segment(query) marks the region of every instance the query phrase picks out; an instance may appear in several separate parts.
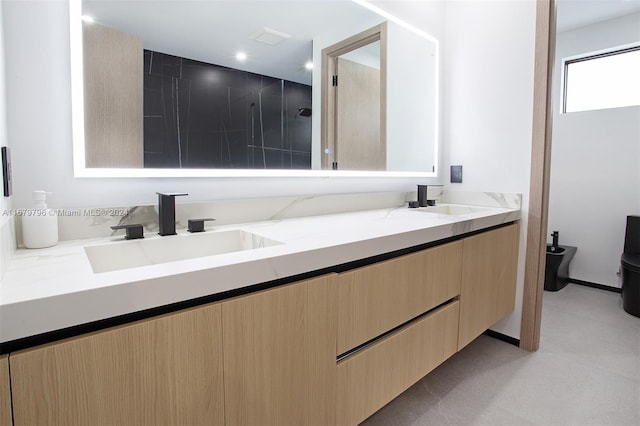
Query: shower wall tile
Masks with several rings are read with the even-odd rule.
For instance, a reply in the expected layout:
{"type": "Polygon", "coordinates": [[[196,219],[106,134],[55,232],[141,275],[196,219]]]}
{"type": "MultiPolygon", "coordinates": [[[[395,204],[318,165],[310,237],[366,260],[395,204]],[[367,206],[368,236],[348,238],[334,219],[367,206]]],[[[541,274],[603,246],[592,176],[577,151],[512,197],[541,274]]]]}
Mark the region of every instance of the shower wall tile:
{"type": "Polygon", "coordinates": [[[291,159],[291,169],[302,169],[302,170],[311,168],[311,154],[292,152],[291,159]]]}
{"type": "Polygon", "coordinates": [[[278,79],[145,50],[144,72],[144,129],[145,167],[194,168],[311,168],[311,118],[299,116],[299,108],[311,108],[311,87],[278,79]]]}
{"type": "Polygon", "coordinates": [[[305,85],[291,82],[286,82],[284,87],[285,107],[285,116],[287,132],[285,140],[288,149],[303,152],[310,152],[307,144],[311,137],[311,128],[308,124],[312,117],[299,116],[299,108],[311,108],[312,102],[311,93],[305,85]]]}

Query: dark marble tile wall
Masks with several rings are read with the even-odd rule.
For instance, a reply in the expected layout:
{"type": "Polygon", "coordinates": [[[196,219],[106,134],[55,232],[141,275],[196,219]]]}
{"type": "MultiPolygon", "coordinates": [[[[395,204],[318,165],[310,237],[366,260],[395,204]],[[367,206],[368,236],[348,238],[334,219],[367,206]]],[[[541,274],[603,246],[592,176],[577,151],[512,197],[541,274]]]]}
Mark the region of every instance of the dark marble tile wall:
{"type": "Polygon", "coordinates": [[[311,118],[299,114],[300,108],[311,108],[311,86],[296,83],[156,52],[144,50],[144,167],[149,168],[246,168],[269,169],[311,169],[311,118]]]}

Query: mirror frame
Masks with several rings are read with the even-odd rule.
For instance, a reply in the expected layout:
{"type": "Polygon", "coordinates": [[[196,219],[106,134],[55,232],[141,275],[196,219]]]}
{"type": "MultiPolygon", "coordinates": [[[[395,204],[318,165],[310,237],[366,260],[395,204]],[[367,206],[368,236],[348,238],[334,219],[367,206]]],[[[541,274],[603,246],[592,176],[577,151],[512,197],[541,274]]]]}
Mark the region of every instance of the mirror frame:
{"type": "Polygon", "coordinates": [[[73,161],[74,178],[102,178],[106,177],[143,178],[208,177],[225,177],[229,178],[254,177],[415,177],[437,177],[439,169],[439,147],[440,143],[439,122],[440,59],[439,42],[436,38],[369,3],[365,0],[350,0],[405,28],[435,43],[436,58],[435,63],[435,142],[434,146],[435,166],[433,172],[407,171],[357,171],[335,170],[295,170],[273,169],[201,169],[89,168],[85,167],[84,102],[84,87],[82,49],[82,0],[69,0],[70,52],[73,161]]]}

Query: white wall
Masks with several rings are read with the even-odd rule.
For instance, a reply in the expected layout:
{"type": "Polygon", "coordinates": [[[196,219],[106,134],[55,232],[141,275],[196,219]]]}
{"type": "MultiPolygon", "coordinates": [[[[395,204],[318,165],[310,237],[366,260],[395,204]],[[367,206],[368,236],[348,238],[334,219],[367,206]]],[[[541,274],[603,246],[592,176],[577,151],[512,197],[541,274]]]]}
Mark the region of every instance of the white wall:
{"type": "MultiPolygon", "coordinates": [[[[449,188],[470,191],[518,192],[523,194],[523,213],[518,282],[517,306],[515,312],[496,326],[495,330],[519,338],[524,261],[524,239],[528,200],[532,105],[535,16],[535,0],[515,1],[437,1],[374,1],[377,5],[442,40],[441,128],[445,147],[441,151],[442,177],[448,181],[448,164],[464,165],[464,183],[449,188]]],[[[51,207],[79,207],[154,204],[156,191],[188,191],[192,201],[318,193],[334,193],[415,189],[416,180],[399,178],[229,179],[74,179],[72,171],[68,29],[67,3],[59,1],[3,2],[7,44],[5,55],[7,84],[8,136],[13,144],[15,207],[28,205],[30,191],[39,188],[54,191],[51,207]]],[[[441,179],[423,179],[423,183],[436,183],[441,179]]]]}
{"type": "Polygon", "coordinates": [[[437,96],[436,77],[436,44],[429,40],[390,21],[387,27],[388,52],[387,63],[387,136],[394,142],[387,145],[387,170],[435,170],[436,161],[432,147],[437,137],[435,133],[437,116],[436,107],[437,96]]]}
{"type": "MultiPolygon", "coordinates": [[[[6,129],[6,116],[5,93],[5,82],[4,39],[4,28],[2,20],[3,12],[3,3],[0,1],[0,146],[8,146],[8,143],[6,129]]],[[[0,213],[10,208],[11,202],[11,198],[7,198],[0,194],[0,213]]],[[[8,216],[0,214],[0,227],[8,220],[8,216]]]]}
{"type": "MultiPolygon", "coordinates": [[[[4,197],[4,193],[0,193],[0,279],[5,271],[8,260],[12,255],[13,250],[15,247],[15,241],[13,237],[13,218],[10,214],[12,203],[12,197],[4,197]]],[[[3,2],[0,2],[0,146],[9,146],[6,129],[5,79],[4,40],[4,27],[2,22],[3,10],[3,2]]]]}
{"type": "Polygon", "coordinates": [[[520,336],[526,233],[529,193],[531,147],[535,26],[535,1],[490,1],[447,1],[446,16],[444,93],[445,101],[444,147],[446,162],[443,175],[448,183],[448,165],[463,164],[463,184],[447,184],[453,190],[523,193],[523,201],[516,304],[515,311],[495,326],[494,330],[516,338],[520,336]]]}
{"type": "MultiPolygon", "coordinates": [[[[68,15],[66,0],[44,1],[4,2],[4,22],[7,42],[6,51],[7,102],[8,108],[8,135],[13,148],[15,208],[29,206],[30,192],[35,189],[43,189],[55,192],[49,204],[55,208],[152,204],[156,202],[155,191],[185,191],[190,193],[189,201],[195,201],[317,193],[338,193],[372,191],[413,190],[417,181],[410,178],[298,178],[292,179],[250,178],[230,179],[217,178],[171,179],[80,179],[73,178],[71,137],[68,15]]],[[[420,3],[406,9],[420,9],[420,3]]],[[[429,182],[437,179],[422,179],[429,182]]]]}
{"type": "Polygon", "coordinates": [[[631,15],[559,33],[557,37],[554,77],[554,114],[552,144],[551,181],[549,208],[549,231],[556,230],[560,231],[560,244],[574,246],[579,248],[569,270],[571,278],[614,287],[621,287],[617,275],[624,242],[626,215],[640,214],[640,106],[560,114],[562,58],[640,41],[640,13],[631,15]]]}
{"type": "MultiPolygon", "coordinates": [[[[440,41],[440,61],[439,66],[440,88],[433,87],[431,79],[423,79],[421,87],[413,87],[407,84],[417,80],[416,74],[423,69],[431,69],[433,65],[434,45],[425,48],[420,46],[426,44],[424,39],[394,25],[388,25],[389,50],[388,56],[388,83],[387,104],[396,114],[389,113],[387,120],[387,135],[401,135],[402,144],[389,144],[387,154],[387,166],[395,170],[401,169],[400,164],[407,161],[406,152],[412,152],[423,140],[422,133],[431,134],[432,119],[433,115],[429,104],[424,101],[437,89],[440,112],[437,118],[439,132],[437,139],[442,143],[443,110],[444,106],[443,93],[444,64],[442,58],[446,49],[445,30],[445,0],[400,1],[394,0],[371,0],[371,4],[382,9],[434,37],[440,41]],[[402,58],[394,54],[394,50],[403,49],[402,58]],[[413,56],[406,55],[406,51],[413,52],[413,56]],[[419,129],[414,133],[407,129],[419,129]],[[422,96],[423,92],[429,95],[422,96]]],[[[437,170],[442,182],[447,175],[443,165],[443,152],[441,148],[436,154],[426,153],[413,157],[413,169],[430,169],[436,159],[437,170]]]]}

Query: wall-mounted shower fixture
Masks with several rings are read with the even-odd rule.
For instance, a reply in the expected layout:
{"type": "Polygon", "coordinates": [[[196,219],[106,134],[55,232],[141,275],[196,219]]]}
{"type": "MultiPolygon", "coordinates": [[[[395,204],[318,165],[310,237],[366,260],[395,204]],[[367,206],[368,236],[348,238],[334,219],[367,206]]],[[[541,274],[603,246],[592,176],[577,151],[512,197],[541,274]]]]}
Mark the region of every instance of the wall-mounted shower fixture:
{"type": "Polygon", "coordinates": [[[298,109],[298,114],[299,116],[308,117],[312,115],[312,109],[310,108],[303,107],[298,109]]]}

